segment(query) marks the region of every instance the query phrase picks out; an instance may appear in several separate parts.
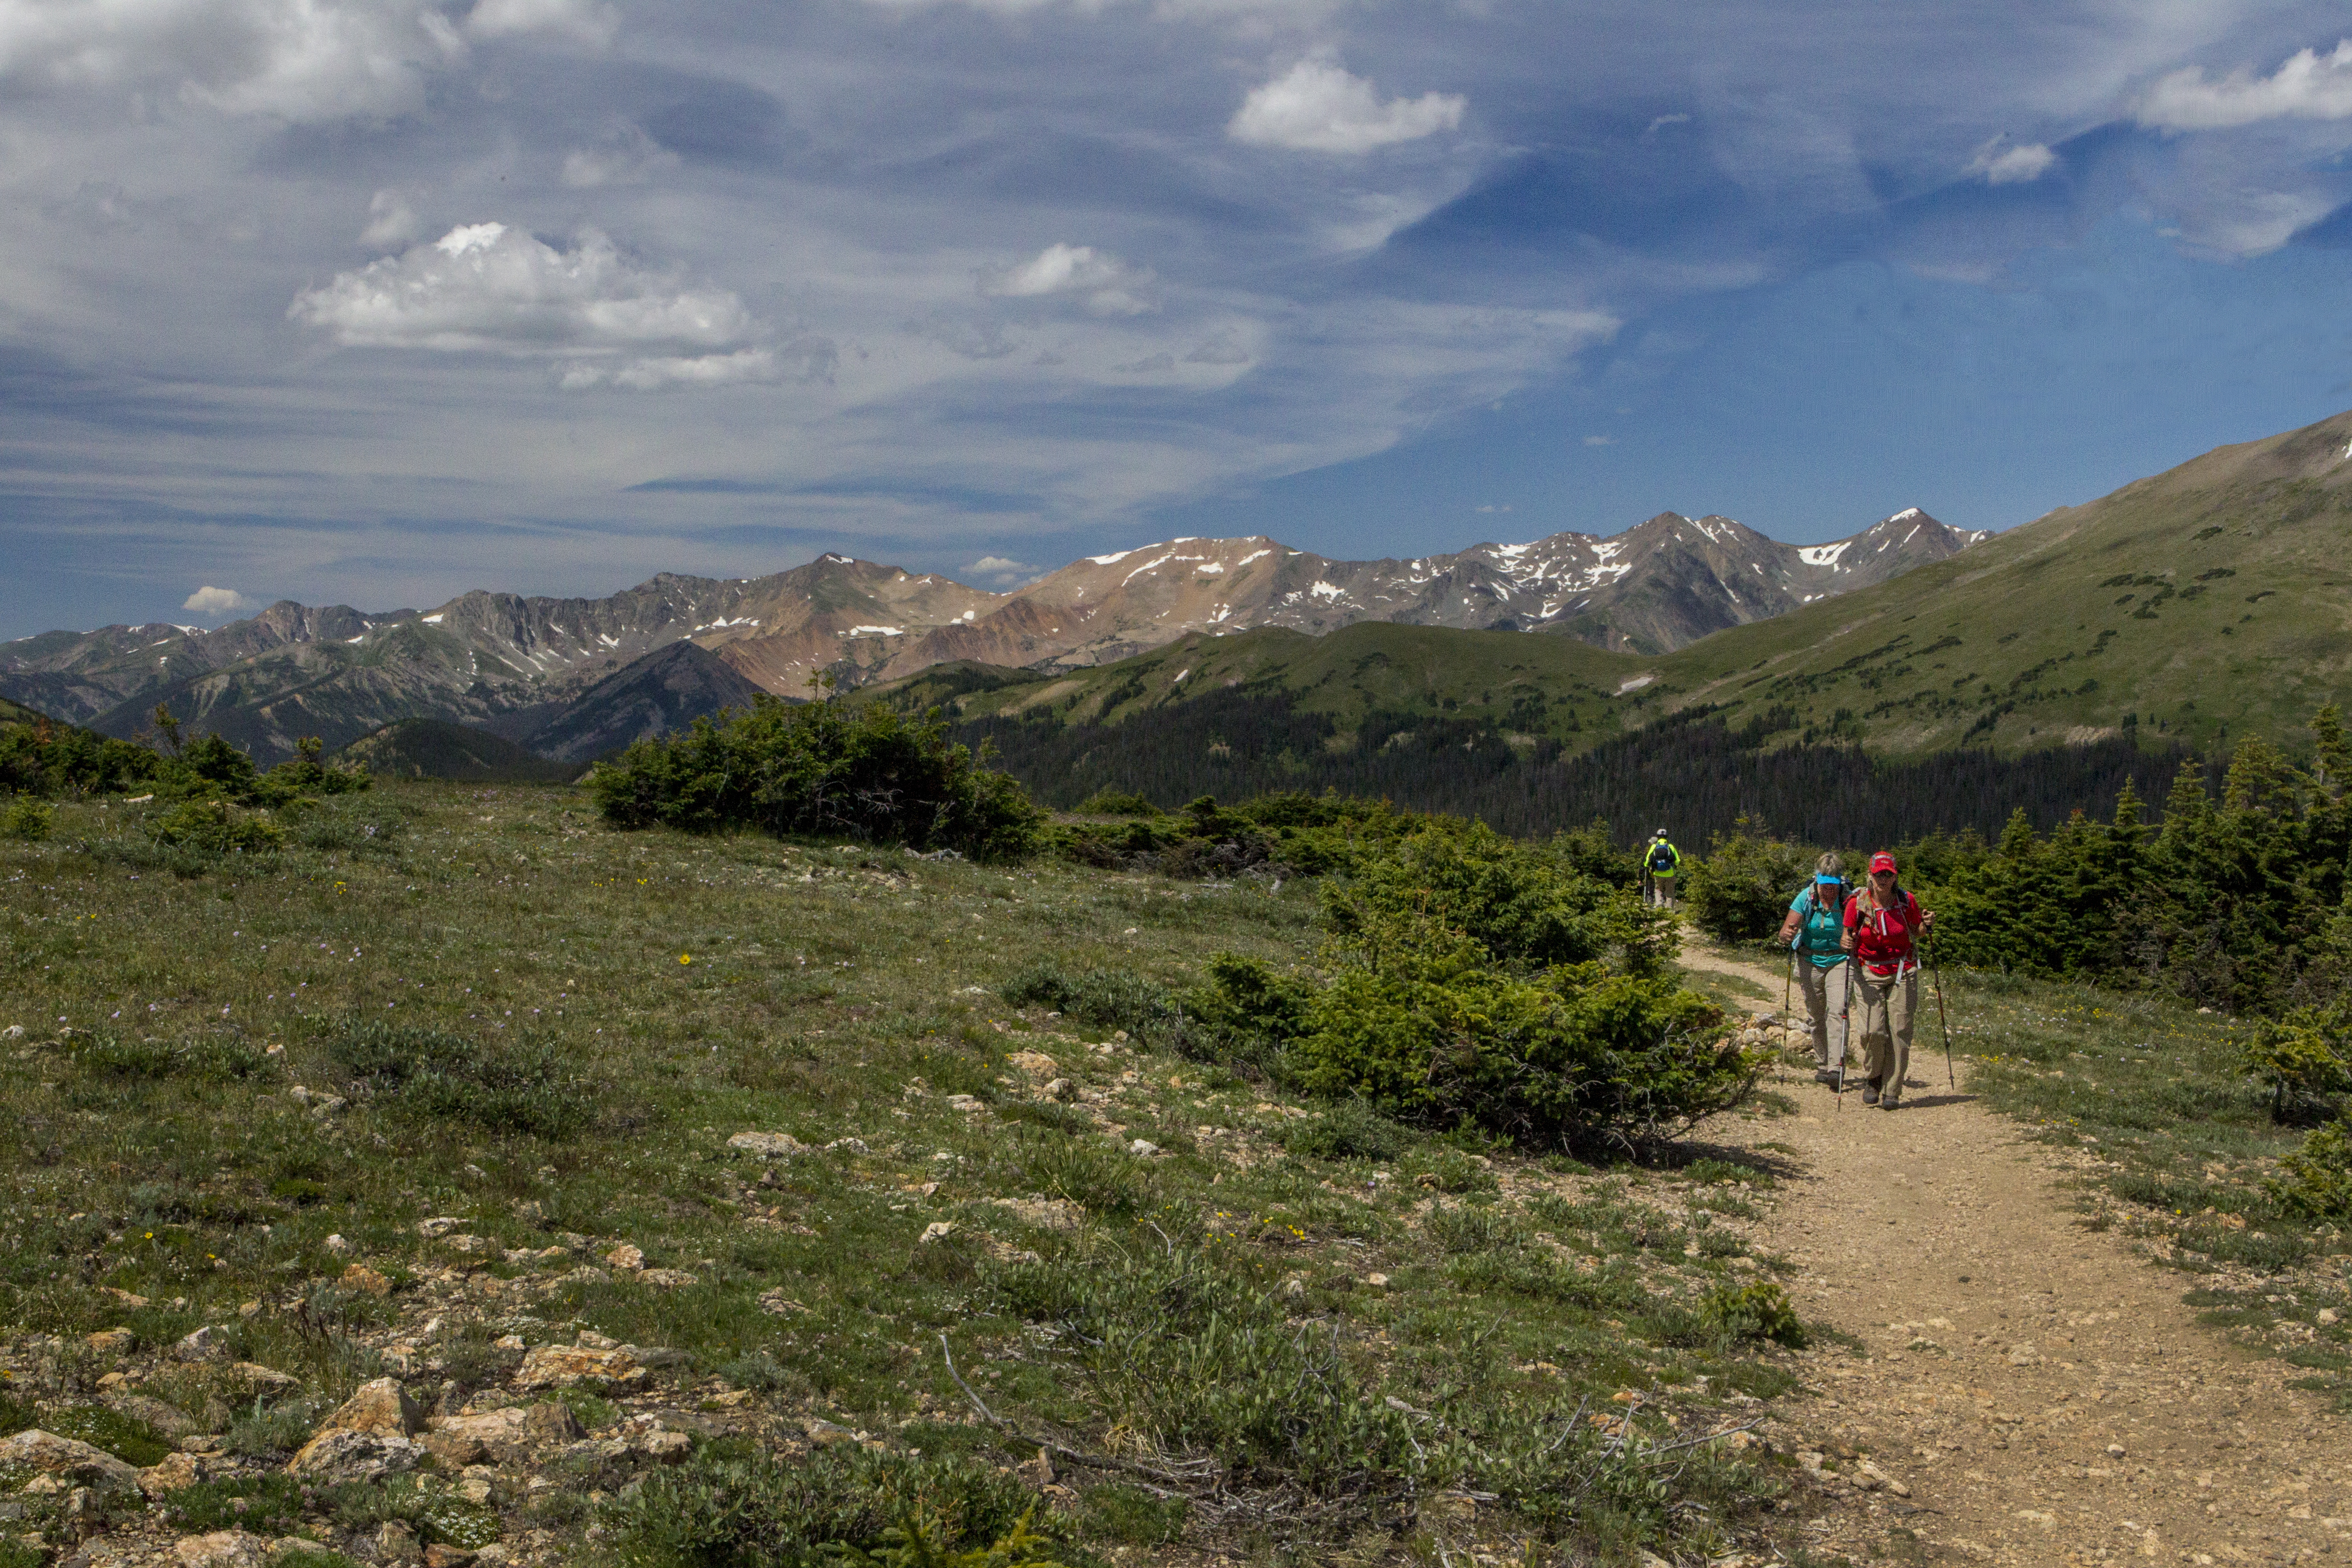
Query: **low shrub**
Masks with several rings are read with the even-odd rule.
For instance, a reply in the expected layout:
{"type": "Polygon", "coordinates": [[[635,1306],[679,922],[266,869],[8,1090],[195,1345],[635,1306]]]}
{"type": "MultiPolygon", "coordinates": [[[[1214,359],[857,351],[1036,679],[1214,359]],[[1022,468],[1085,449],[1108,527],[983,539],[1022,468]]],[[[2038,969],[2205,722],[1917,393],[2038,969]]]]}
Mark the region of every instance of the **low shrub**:
{"type": "Polygon", "coordinates": [[[0,839],[27,842],[42,842],[49,837],[53,826],[53,813],[45,801],[21,795],[0,808],[0,839]]]}
{"type": "Polygon", "coordinates": [[[1811,875],[1816,854],[1803,846],[1772,837],[1743,817],[1729,836],[1715,836],[1706,857],[1685,867],[1681,897],[1694,921],[1712,937],[1724,942],[1759,942],[1777,931],[1791,900],[1811,875]]]}
{"type": "Polygon", "coordinates": [[[205,1533],[239,1528],[265,1538],[290,1534],[299,1528],[305,1502],[303,1485],[298,1479],[277,1472],[203,1481],[170,1493],[162,1503],[163,1519],[174,1530],[190,1533],[205,1533]]]}
{"type": "Polygon", "coordinates": [[[509,1041],[470,1037],[425,1027],[361,1018],[333,1026],[326,1032],[325,1049],[351,1091],[419,1116],[468,1122],[488,1131],[560,1140],[578,1135],[594,1124],[601,1112],[601,1089],[572,1073],[562,1050],[551,1039],[526,1035],[509,1041]]]}
{"type": "Polygon", "coordinates": [[[2279,1019],[2260,1022],[2243,1048],[2245,1066],[2269,1090],[2273,1120],[2283,1124],[2323,1120],[2334,1111],[2337,1098],[2352,1090],[2352,1063],[2346,1052],[2352,1035],[2352,995],[2347,995],[2324,1007],[2303,1007],[2279,1019]]]}
{"type": "Polygon", "coordinates": [[[882,702],[851,708],[831,701],[790,705],[762,694],[750,710],[715,721],[703,718],[681,734],[635,742],[614,763],[596,768],[590,788],[605,819],[625,829],[666,826],[701,833],[742,826],[778,835],[834,836],[929,849],[945,847],[979,859],[1017,858],[1034,850],[1046,817],[1015,781],[947,739],[946,724],[935,713],[910,720],[882,702]]]}
{"type": "Polygon", "coordinates": [[[209,856],[268,853],[282,847],[287,835],[281,826],[263,816],[234,809],[224,799],[187,800],[147,820],[142,826],[147,837],[159,847],[189,850],[209,856]]]}
{"type": "Polygon", "coordinates": [[[1125,1029],[1139,1038],[1154,1038],[1174,1023],[1179,1009],[1175,992],[1133,972],[1091,968],[1071,972],[1047,959],[1029,965],[997,985],[998,994],[1008,1005],[1019,1007],[1042,1007],[1101,1029],[1125,1029]]]}
{"type": "Polygon", "coordinates": [[[1159,817],[1165,814],[1140,794],[1105,788],[1074,807],[1076,814],[1146,818],[1159,817]]]}
{"type": "Polygon", "coordinates": [[[176,1042],[100,1034],[72,1036],[67,1055],[80,1070],[100,1078],[156,1079],[183,1079],[208,1081],[245,1079],[272,1072],[272,1061],[261,1047],[237,1037],[208,1037],[176,1042]]]}
{"type": "Polygon", "coordinates": [[[1744,1286],[1721,1286],[1710,1292],[1700,1310],[1707,1321],[1734,1342],[1769,1340],[1796,1349],[1806,1343],[1806,1331],[1780,1285],[1759,1281],[1744,1286]]]}
{"type": "Polygon", "coordinates": [[[1034,1496],[1019,1479],[985,1463],[959,1457],[920,1458],[831,1447],[789,1460],[738,1439],[708,1443],[680,1466],[654,1472],[603,1506],[603,1521],[614,1536],[618,1561],[631,1568],[814,1568],[835,1560],[827,1546],[890,1547],[886,1532],[919,1517],[924,1540],[940,1554],[931,1561],[955,1563],[951,1553],[1003,1541],[1025,1520],[1034,1496]]]}
{"type": "Polygon", "coordinates": [[[1412,1132],[1383,1116],[1360,1099],[1348,1098],[1331,1101],[1322,1115],[1288,1123],[1282,1134],[1283,1146],[1291,1153],[1323,1160],[1360,1158],[1379,1161],[1395,1160],[1412,1145],[1412,1132]]]}
{"type": "Polygon", "coordinates": [[[1062,1139],[1034,1143],[1020,1151],[1022,1171],[1039,1192],[1076,1203],[1096,1217],[1129,1218],[1152,1209],[1160,1200],[1159,1185],[1148,1163],[1095,1140],[1062,1139]]]}
{"type": "Polygon", "coordinates": [[[2264,1189],[2282,1207],[2318,1219],[2340,1219],[2352,1215],[2352,1130],[2341,1120],[2316,1128],[2306,1135],[2298,1148],[2280,1158],[2280,1174],[2265,1179],[2264,1189]]]}

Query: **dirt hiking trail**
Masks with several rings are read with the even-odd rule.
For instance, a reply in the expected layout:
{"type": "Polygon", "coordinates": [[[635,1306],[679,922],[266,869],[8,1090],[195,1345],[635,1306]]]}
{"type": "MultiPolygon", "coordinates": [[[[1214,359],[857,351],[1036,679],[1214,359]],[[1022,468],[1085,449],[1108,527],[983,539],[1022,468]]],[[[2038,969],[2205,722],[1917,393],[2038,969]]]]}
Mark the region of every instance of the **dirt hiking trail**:
{"type": "MultiPolygon", "coordinates": [[[[1886,1114],[1813,1083],[1809,1064],[1780,1068],[1769,1087],[1797,1101],[1798,1115],[1762,1117],[1709,1129],[1717,1141],[1797,1151],[1753,1244],[1798,1266],[1785,1282],[1802,1316],[1854,1335],[1867,1359],[1826,1344],[1805,1356],[1806,1390],[1785,1399],[1782,1419],[1824,1444],[1830,1467],[1819,1485],[1836,1505],[1805,1527],[1817,1552],[1913,1563],[2352,1563],[2352,1426],[2320,1395],[2286,1387],[2296,1369],[2239,1351],[2181,1301],[2190,1279],[2134,1257],[2127,1239],[2080,1226],[2062,1158],[1970,1098],[1964,1062],[1958,1093],[1950,1089],[1927,988],[1903,1109],[1886,1114]]],[[[1775,1014],[1783,977],[1690,941],[1683,963],[1769,986],[1774,1002],[1746,1004],[1760,1016],[1775,1014]]]]}

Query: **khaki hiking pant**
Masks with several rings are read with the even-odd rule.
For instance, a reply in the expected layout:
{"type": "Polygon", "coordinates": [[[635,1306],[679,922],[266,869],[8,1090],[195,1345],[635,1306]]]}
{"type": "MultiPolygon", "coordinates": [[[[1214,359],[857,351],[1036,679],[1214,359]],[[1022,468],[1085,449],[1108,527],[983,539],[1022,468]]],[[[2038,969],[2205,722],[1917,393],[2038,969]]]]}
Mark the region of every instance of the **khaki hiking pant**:
{"type": "Polygon", "coordinates": [[[1902,1094],[1915,1025],[1918,990],[1916,967],[1906,965],[1897,976],[1881,981],[1857,963],[1855,987],[1866,1079],[1880,1085],[1881,1104],[1896,1104],[1902,1094]]]}
{"type": "Polygon", "coordinates": [[[1651,879],[1650,902],[1653,907],[1670,908],[1674,907],[1676,878],[1673,876],[1658,876],[1654,874],[1651,879]]]}
{"type": "Polygon", "coordinates": [[[1797,959],[1797,982],[1806,1006],[1816,1068],[1832,1069],[1840,1065],[1843,1043],[1838,1017],[1845,1006],[1848,966],[1843,961],[1824,969],[1801,955],[1797,959]]]}

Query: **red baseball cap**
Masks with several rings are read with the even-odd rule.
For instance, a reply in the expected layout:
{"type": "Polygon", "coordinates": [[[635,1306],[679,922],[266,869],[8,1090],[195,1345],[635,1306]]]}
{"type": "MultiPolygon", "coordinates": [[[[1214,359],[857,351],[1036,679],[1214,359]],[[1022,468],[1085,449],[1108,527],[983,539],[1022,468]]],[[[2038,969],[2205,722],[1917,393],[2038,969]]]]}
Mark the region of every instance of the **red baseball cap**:
{"type": "Polygon", "coordinates": [[[1882,851],[1874,855],[1869,864],[1870,874],[1874,875],[1882,871],[1893,873],[1898,870],[1895,858],[1889,853],[1882,851]]]}

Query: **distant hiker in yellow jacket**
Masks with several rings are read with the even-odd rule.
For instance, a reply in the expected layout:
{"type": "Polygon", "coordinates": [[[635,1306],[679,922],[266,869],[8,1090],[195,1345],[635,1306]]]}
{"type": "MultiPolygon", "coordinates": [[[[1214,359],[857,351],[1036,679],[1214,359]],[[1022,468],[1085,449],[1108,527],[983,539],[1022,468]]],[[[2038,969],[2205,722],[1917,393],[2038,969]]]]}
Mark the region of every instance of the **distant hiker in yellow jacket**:
{"type": "Polygon", "coordinates": [[[1665,828],[1661,827],[1644,850],[1643,865],[1649,885],[1649,903],[1656,908],[1674,908],[1676,879],[1681,858],[1678,849],[1668,840],[1665,828]]]}

